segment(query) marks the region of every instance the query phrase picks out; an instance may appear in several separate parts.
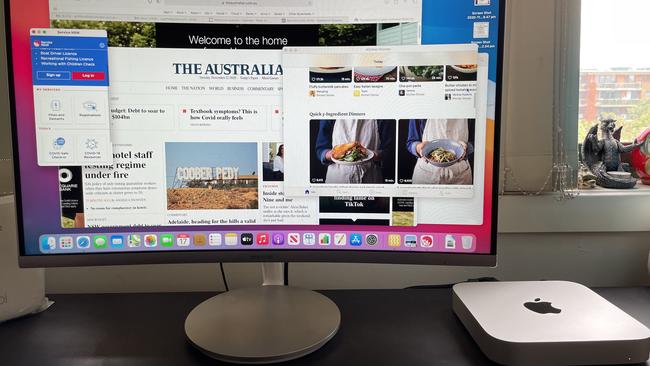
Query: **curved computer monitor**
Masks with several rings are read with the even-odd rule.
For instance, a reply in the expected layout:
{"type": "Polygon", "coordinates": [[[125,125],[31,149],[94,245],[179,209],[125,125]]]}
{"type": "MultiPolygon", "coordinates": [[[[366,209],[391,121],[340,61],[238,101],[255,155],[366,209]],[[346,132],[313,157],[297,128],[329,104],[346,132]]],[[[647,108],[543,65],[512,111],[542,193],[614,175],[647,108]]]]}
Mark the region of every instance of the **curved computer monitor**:
{"type": "Polygon", "coordinates": [[[5,0],[17,209],[21,266],[30,267],[186,262],[301,261],[404,263],[490,266],[496,264],[497,169],[503,40],[504,0],[364,1],[362,5],[344,1],[260,1],[244,8],[210,1],[5,0]]]}

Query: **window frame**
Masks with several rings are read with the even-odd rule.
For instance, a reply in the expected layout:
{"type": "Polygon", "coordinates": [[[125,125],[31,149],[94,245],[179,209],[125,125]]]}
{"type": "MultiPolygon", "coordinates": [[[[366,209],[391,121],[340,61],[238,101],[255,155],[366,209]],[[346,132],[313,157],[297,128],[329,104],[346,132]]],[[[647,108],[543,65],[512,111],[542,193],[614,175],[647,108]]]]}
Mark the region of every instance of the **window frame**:
{"type": "MultiPolygon", "coordinates": [[[[499,233],[568,233],[591,232],[650,232],[650,187],[647,189],[623,190],[605,190],[597,189],[592,191],[582,190],[576,198],[567,200],[559,200],[557,194],[551,192],[538,196],[506,195],[500,197],[499,208],[499,233]]],[[[555,18],[554,35],[555,39],[554,96],[554,116],[559,117],[564,134],[553,133],[553,144],[557,144],[558,136],[563,136],[567,163],[576,170],[576,179],[578,164],[578,133],[580,69],[581,0],[554,0],[555,8],[555,18]]],[[[521,170],[512,169],[517,176],[531,174],[531,167],[518,166],[521,170]]],[[[538,151],[540,156],[544,155],[543,151],[538,151]]],[[[512,11],[508,16],[514,16],[512,11]]],[[[504,104],[503,109],[509,109],[504,104]]]]}

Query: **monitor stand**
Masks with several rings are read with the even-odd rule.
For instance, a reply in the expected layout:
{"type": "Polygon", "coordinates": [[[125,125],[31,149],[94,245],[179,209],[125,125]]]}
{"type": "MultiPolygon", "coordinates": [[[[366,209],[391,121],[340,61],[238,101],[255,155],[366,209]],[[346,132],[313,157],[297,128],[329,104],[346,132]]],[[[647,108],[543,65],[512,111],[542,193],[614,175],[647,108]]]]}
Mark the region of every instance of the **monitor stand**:
{"type": "Polygon", "coordinates": [[[201,303],[191,311],[185,322],[185,332],[190,342],[202,352],[210,357],[227,362],[250,364],[259,364],[279,362],[295,359],[308,354],[318,349],[326,343],[337,333],[340,323],[340,312],[335,303],[323,295],[313,291],[294,287],[284,286],[282,263],[266,263],[262,265],[263,285],[259,287],[238,289],[219,294],[201,303]]]}

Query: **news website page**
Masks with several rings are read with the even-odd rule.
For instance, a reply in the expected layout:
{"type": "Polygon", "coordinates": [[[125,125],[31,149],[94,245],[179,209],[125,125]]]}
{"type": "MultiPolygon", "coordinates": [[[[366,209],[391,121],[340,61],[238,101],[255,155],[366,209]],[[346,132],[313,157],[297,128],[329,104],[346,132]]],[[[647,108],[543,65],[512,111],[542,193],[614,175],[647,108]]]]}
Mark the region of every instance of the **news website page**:
{"type": "MultiPolygon", "coordinates": [[[[288,45],[418,44],[419,11],[413,11],[412,22],[390,24],[311,24],[289,25],[259,24],[255,25],[155,23],[152,39],[140,38],[137,47],[110,47],[110,114],[114,163],[103,165],[65,166],[60,169],[61,183],[62,226],[77,227],[197,225],[349,224],[415,226],[415,206],[413,198],[370,197],[365,194],[325,197],[285,197],[283,188],[285,151],[282,129],[282,81],[281,48],[288,45]],[[393,37],[399,29],[400,38],[393,37]]],[[[97,20],[54,20],[53,26],[72,28],[100,26],[97,20]]],[[[147,25],[122,22],[108,29],[130,26],[147,30],[147,25]]]]}

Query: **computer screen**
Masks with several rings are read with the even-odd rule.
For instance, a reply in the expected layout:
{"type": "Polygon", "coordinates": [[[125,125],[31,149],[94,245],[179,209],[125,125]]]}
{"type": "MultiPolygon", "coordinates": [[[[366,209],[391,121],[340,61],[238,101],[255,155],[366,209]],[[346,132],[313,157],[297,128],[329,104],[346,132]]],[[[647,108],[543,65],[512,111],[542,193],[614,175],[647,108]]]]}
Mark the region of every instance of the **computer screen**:
{"type": "Polygon", "coordinates": [[[5,0],[15,174],[21,262],[24,266],[233,261],[331,261],[493,265],[496,259],[496,197],[504,6],[503,0],[377,0],[358,2],[338,0],[257,0],[253,1],[179,0],[5,0]]]}

